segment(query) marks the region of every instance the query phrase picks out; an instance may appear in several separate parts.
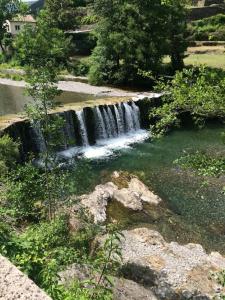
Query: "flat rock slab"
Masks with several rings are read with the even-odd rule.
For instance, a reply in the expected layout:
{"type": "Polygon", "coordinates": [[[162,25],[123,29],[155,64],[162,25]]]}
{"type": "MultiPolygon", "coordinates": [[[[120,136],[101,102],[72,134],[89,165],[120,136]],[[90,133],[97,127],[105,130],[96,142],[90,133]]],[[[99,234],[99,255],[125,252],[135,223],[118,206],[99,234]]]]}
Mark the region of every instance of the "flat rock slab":
{"type": "Polygon", "coordinates": [[[167,243],[158,232],[145,228],[138,228],[133,230],[123,232],[124,238],[122,241],[122,249],[123,265],[122,270],[123,274],[126,278],[142,284],[147,287],[151,287],[159,299],[172,300],[182,299],[205,300],[213,299],[221,287],[215,280],[211,278],[211,274],[225,269],[225,258],[218,253],[214,252],[208,255],[201,245],[195,244],[180,245],[175,242],[167,243]]]}
{"type": "Polygon", "coordinates": [[[3,300],[51,300],[51,298],[43,291],[32,281],[24,274],[20,271],[4,257],[0,255],[0,299],[3,300]]]}

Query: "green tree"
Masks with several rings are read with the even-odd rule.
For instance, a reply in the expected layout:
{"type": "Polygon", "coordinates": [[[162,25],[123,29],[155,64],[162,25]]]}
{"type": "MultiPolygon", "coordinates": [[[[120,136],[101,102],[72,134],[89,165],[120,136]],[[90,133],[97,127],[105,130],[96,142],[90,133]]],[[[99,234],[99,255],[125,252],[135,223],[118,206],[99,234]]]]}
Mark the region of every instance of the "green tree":
{"type": "Polygon", "coordinates": [[[95,13],[99,16],[100,20],[98,24],[97,31],[98,42],[92,56],[93,64],[90,71],[90,81],[95,84],[106,83],[127,83],[140,79],[139,75],[139,70],[148,71],[150,70],[156,72],[159,68],[164,51],[165,41],[165,37],[163,33],[166,31],[166,25],[164,12],[160,0],[146,0],[142,1],[136,0],[127,0],[123,1],[109,0],[95,0],[95,13]]]}
{"type": "Polygon", "coordinates": [[[44,175],[44,184],[45,198],[43,202],[48,208],[48,215],[49,219],[53,219],[56,208],[57,200],[63,197],[63,193],[59,190],[63,187],[63,174],[59,177],[58,163],[55,156],[56,149],[62,142],[61,136],[62,132],[63,122],[62,118],[58,115],[54,114],[50,115],[50,112],[54,109],[56,104],[54,100],[60,93],[57,86],[57,76],[62,66],[66,61],[68,46],[68,41],[65,37],[63,32],[57,28],[51,27],[44,20],[41,15],[35,28],[26,27],[19,35],[16,41],[16,46],[18,50],[17,57],[20,62],[26,66],[27,77],[26,80],[28,84],[27,88],[27,92],[34,100],[33,104],[27,106],[27,114],[33,126],[37,127],[43,137],[44,146],[43,153],[41,153],[41,159],[43,163],[44,175]],[[61,177],[61,182],[57,179],[61,177]]]}
{"type": "Polygon", "coordinates": [[[21,65],[27,66],[34,70],[40,68],[44,66],[50,70],[53,74],[55,67],[58,71],[62,65],[66,64],[68,51],[69,47],[69,40],[65,36],[63,32],[57,28],[51,27],[40,17],[37,22],[37,27],[26,26],[22,32],[18,35],[15,41],[16,55],[17,60],[19,61],[21,65]]]}
{"type": "Polygon", "coordinates": [[[7,171],[15,166],[16,162],[19,157],[19,148],[18,150],[19,144],[13,141],[8,135],[3,135],[5,136],[0,137],[0,179],[5,175],[7,171]]]}
{"type": "Polygon", "coordinates": [[[188,45],[187,40],[187,14],[185,6],[188,2],[185,0],[165,0],[164,5],[165,5],[167,18],[166,17],[167,27],[168,53],[171,58],[171,62],[173,70],[182,70],[184,66],[183,60],[185,56],[184,54],[186,50],[188,45]]]}
{"type": "Polygon", "coordinates": [[[125,0],[121,1],[111,0],[95,0],[95,12],[98,16],[100,20],[97,27],[97,32],[98,42],[92,56],[92,64],[89,75],[91,83],[97,84],[106,83],[114,83],[112,84],[134,82],[141,79],[141,73],[150,71],[154,74],[158,74],[161,68],[162,59],[164,55],[170,55],[172,59],[172,64],[174,69],[179,69],[183,67],[183,56],[187,46],[185,40],[186,16],[183,1],[173,0],[158,1],[148,0],[141,1],[135,0],[125,0]]]}
{"type": "Polygon", "coordinates": [[[72,30],[76,28],[77,26],[77,19],[78,13],[77,9],[78,5],[82,4],[82,1],[74,0],[46,0],[44,8],[46,13],[44,17],[48,25],[65,31],[68,30],[72,30]]]}

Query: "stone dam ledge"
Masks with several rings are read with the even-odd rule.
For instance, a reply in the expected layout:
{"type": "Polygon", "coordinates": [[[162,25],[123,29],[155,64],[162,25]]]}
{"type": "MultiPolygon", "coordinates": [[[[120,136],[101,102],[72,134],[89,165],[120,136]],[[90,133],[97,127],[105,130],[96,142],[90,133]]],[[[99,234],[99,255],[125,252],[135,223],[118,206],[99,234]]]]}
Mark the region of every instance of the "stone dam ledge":
{"type": "MultiPolygon", "coordinates": [[[[51,113],[55,113],[66,112],[72,110],[76,111],[91,107],[105,105],[112,105],[118,103],[132,101],[138,101],[147,98],[158,98],[162,95],[158,93],[146,92],[133,92],[111,87],[93,86],[87,83],[82,82],[66,81],[59,81],[58,88],[62,91],[67,92],[71,92],[75,94],[86,95],[90,95],[96,98],[95,99],[89,100],[85,100],[62,104],[56,107],[51,113]]],[[[0,132],[3,131],[15,123],[20,122],[26,120],[26,116],[22,113],[17,114],[9,114],[0,116],[0,132]]],[[[16,81],[9,79],[0,78],[0,85],[12,86],[17,87],[26,88],[26,81],[16,81]]]]}
{"type": "MultiPolygon", "coordinates": [[[[101,96],[116,97],[135,97],[139,95],[145,94],[150,96],[158,95],[154,93],[143,93],[128,91],[121,89],[112,87],[102,86],[94,86],[84,82],[64,81],[59,81],[58,83],[58,87],[61,91],[79,93],[84,94],[93,95],[97,97],[101,96]]],[[[17,81],[9,79],[1,78],[0,79],[0,84],[18,87],[26,87],[26,82],[24,81],[17,81]]]]}
{"type": "Polygon", "coordinates": [[[36,286],[34,282],[30,280],[27,276],[17,269],[9,260],[4,257],[0,255],[0,300],[18,300],[16,299],[24,300],[52,300],[46,293],[36,286]]]}

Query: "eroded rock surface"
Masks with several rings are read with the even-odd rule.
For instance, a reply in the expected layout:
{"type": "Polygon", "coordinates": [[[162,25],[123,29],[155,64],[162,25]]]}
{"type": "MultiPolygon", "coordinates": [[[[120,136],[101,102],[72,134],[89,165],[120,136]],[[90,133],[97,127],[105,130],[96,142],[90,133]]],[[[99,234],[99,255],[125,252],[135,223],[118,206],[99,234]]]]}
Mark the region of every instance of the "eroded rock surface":
{"type": "MultiPolygon", "coordinates": [[[[122,278],[115,278],[114,276],[113,281],[114,286],[113,289],[113,300],[158,300],[152,291],[140,285],[133,281],[122,278]]],[[[77,264],[73,264],[64,271],[59,273],[60,278],[63,285],[68,285],[75,280],[84,281],[90,278],[91,274],[91,270],[86,266],[81,266],[77,264]]],[[[99,274],[95,274],[96,278],[96,283],[98,280],[99,274]]]]}
{"type": "Polygon", "coordinates": [[[52,299],[39,288],[25,275],[20,271],[4,257],[0,255],[0,300],[18,300],[16,299],[24,300],[50,300],[52,299]]]}
{"type": "Polygon", "coordinates": [[[158,205],[162,201],[159,197],[149,190],[147,186],[142,183],[138,178],[134,177],[128,183],[128,187],[126,188],[119,189],[118,186],[111,182],[109,182],[104,185],[98,185],[93,192],[87,195],[82,195],[80,198],[80,202],[82,206],[86,208],[89,213],[93,216],[95,223],[102,223],[106,221],[106,209],[109,201],[117,201],[127,208],[136,211],[141,211],[143,208],[143,202],[147,203],[151,205],[158,205]]]}
{"type": "Polygon", "coordinates": [[[158,232],[144,228],[139,228],[129,231],[123,231],[124,237],[122,244],[122,250],[123,262],[122,273],[127,278],[152,289],[159,299],[173,300],[180,299],[205,300],[214,299],[216,294],[221,288],[210,276],[212,272],[216,272],[225,269],[225,258],[218,253],[214,252],[208,255],[204,250],[201,245],[195,244],[190,244],[183,246],[175,242],[167,243],[158,232]]]}
{"type": "Polygon", "coordinates": [[[93,216],[95,224],[96,223],[100,223],[105,222],[107,217],[106,214],[106,210],[108,203],[108,201],[112,199],[113,197],[114,192],[118,189],[117,186],[110,182],[104,185],[100,185],[96,186],[94,191],[90,194],[86,195],[81,195],[80,200],[81,205],[85,207],[89,213],[93,216]]]}

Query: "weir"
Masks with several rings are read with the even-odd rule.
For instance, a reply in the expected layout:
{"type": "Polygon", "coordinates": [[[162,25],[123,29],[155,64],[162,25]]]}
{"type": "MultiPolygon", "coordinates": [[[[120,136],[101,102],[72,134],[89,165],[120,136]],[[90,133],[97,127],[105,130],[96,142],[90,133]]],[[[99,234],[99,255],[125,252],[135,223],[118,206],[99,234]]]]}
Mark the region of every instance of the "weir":
{"type": "MultiPolygon", "coordinates": [[[[144,100],[121,102],[113,104],[90,107],[85,107],[82,109],[76,111],[71,109],[66,111],[56,112],[64,120],[64,124],[62,130],[63,141],[57,150],[60,153],[64,153],[66,157],[72,148],[75,154],[79,148],[89,148],[101,144],[105,144],[116,143],[118,140],[127,143],[130,139],[131,143],[134,136],[134,141],[138,140],[137,135],[139,133],[144,134],[140,130],[146,127],[146,119],[148,114],[145,113],[149,111],[149,102],[152,107],[154,100],[158,101],[160,99],[157,98],[149,100],[144,100]]],[[[22,120],[24,121],[17,122],[8,127],[4,132],[9,134],[13,139],[19,141],[21,145],[20,149],[21,155],[21,161],[27,158],[28,153],[32,152],[38,154],[44,152],[46,148],[43,136],[41,132],[39,123],[32,124],[27,120],[22,120]]]]}

